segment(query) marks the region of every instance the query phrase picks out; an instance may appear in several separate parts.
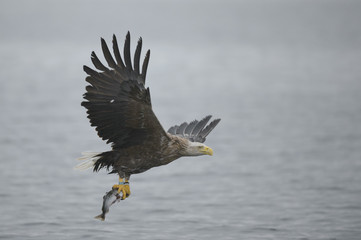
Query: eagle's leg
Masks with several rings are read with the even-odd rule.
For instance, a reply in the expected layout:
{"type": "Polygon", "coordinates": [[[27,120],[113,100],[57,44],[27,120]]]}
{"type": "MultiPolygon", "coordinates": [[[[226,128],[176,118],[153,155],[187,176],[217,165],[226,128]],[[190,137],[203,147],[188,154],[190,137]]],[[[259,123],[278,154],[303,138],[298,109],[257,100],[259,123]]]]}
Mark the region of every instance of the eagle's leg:
{"type": "Polygon", "coordinates": [[[130,193],[129,178],[123,178],[119,177],[119,184],[117,184],[113,185],[113,189],[118,189],[118,193],[122,192],[122,200],[123,200],[128,197],[129,197],[130,193]]]}

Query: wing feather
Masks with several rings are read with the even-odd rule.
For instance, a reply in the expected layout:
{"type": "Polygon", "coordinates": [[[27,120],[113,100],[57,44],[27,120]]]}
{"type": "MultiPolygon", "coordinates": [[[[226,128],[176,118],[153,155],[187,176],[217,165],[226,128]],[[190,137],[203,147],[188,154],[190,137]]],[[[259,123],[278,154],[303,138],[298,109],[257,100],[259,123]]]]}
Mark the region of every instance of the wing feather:
{"type": "Polygon", "coordinates": [[[106,72],[110,71],[109,70],[108,68],[104,66],[98,58],[94,51],[91,54],[91,60],[95,67],[99,70],[106,72]]]}
{"type": "Polygon", "coordinates": [[[130,71],[134,70],[132,68],[131,58],[130,47],[130,33],[128,32],[126,36],[126,38],[124,46],[124,57],[126,68],[130,71]]]}
{"type": "Polygon", "coordinates": [[[196,126],[198,122],[199,121],[195,120],[193,121],[187,126],[185,130],[185,134],[190,135],[192,132],[195,126],[196,126]]]}
{"type": "Polygon", "coordinates": [[[109,66],[110,67],[112,68],[116,68],[116,64],[117,65],[114,60],[110,53],[110,52],[104,39],[102,37],[101,40],[101,44],[103,53],[106,60],[109,66]]]}
{"type": "Polygon", "coordinates": [[[216,119],[214,120],[205,128],[198,134],[198,138],[204,142],[206,137],[207,137],[209,133],[213,130],[220,121],[222,119],[216,119]]]}
{"type": "Polygon", "coordinates": [[[203,129],[210,119],[211,117],[211,115],[209,115],[207,116],[197,123],[197,124],[194,128],[191,134],[192,135],[197,136],[202,129],[203,129]]]}
{"type": "Polygon", "coordinates": [[[182,123],[180,126],[176,125],[169,128],[168,133],[182,137],[188,139],[189,141],[196,142],[201,142],[201,143],[205,142],[206,138],[208,135],[216,126],[220,121],[220,119],[216,119],[211,122],[211,123],[207,125],[212,116],[210,115],[202,119],[201,121],[195,120],[189,123],[182,123]]]}
{"type": "Polygon", "coordinates": [[[122,69],[126,68],[125,67],[125,66],[121,57],[120,52],[118,46],[117,40],[115,35],[113,33],[113,42],[112,40],[113,45],[113,49],[114,55],[116,59],[118,66],[122,69]]]}
{"type": "Polygon", "coordinates": [[[139,39],[136,49],[134,56],[134,72],[139,75],[140,73],[140,67],[139,69],[140,61],[140,57],[142,46],[142,38],[139,38],[139,39]]]}
{"type": "Polygon", "coordinates": [[[143,84],[145,83],[146,75],[149,61],[150,55],[150,50],[148,50],[145,57],[142,68],[141,78],[143,79],[143,84]]]}
{"type": "Polygon", "coordinates": [[[83,96],[85,100],[81,105],[85,107],[92,126],[96,127],[99,136],[108,143],[112,143],[113,149],[119,149],[140,144],[152,144],[157,143],[162,136],[167,136],[155,115],[152,109],[149,88],[144,87],[146,69],[149,59],[149,50],[143,63],[142,75],[139,71],[139,63],[142,43],[140,38],[134,57],[134,69],[133,71],[130,55],[130,35],[128,31],[124,46],[124,54],[125,66],[122,60],[115,35],[113,35],[113,48],[115,59],[113,58],[105,41],[101,39],[102,50],[104,57],[110,68],[105,67],[93,51],[91,55],[91,59],[95,67],[99,72],[84,65],[84,70],[88,75],[85,80],[90,84],[86,88],[86,92],[83,96]]]}
{"type": "Polygon", "coordinates": [[[184,135],[184,132],[185,128],[189,125],[187,124],[189,123],[185,122],[181,124],[177,130],[176,134],[184,135]]]}
{"type": "Polygon", "coordinates": [[[176,134],[176,126],[171,126],[173,127],[169,128],[167,132],[174,135],[176,134]]]}

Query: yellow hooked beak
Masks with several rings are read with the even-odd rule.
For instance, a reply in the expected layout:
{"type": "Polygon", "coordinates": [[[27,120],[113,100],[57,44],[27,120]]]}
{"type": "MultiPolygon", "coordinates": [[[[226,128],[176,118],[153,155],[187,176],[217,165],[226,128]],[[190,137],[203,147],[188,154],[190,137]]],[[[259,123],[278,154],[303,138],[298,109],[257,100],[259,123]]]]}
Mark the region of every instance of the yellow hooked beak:
{"type": "Polygon", "coordinates": [[[203,154],[212,156],[213,155],[213,151],[212,148],[206,146],[201,149],[201,153],[203,153],[203,154]]]}

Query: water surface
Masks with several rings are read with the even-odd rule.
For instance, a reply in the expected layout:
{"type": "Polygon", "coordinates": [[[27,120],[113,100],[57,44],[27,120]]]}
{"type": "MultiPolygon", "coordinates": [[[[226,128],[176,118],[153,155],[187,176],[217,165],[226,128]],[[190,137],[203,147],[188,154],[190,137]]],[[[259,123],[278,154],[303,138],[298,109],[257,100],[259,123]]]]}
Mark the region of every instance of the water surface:
{"type": "Polygon", "coordinates": [[[0,237],[4,239],[77,239],[119,238],[140,239],[359,239],[361,235],[361,98],[360,3],[356,1],[259,1],[178,1],[171,3],[160,1],[123,2],[69,1],[56,2],[40,1],[1,1],[0,78],[0,147],[1,157],[0,180],[0,237]],[[132,48],[139,36],[143,36],[144,48],[153,51],[146,81],[151,90],[153,108],[164,128],[210,114],[223,120],[208,137],[207,144],[215,150],[214,157],[183,158],[164,167],[152,169],[143,174],[131,176],[131,198],[112,206],[105,222],[92,219],[101,212],[102,197],[118,179],[113,174],[74,171],[75,159],[85,150],[104,151],[110,148],[98,138],[94,129],[90,127],[85,111],[80,105],[86,84],[82,64],[92,65],[89,58],[92,50],[100,53],[100,35],[110,42],[113,32],[121,42],[129,29],[132,34],[132,48]]]}

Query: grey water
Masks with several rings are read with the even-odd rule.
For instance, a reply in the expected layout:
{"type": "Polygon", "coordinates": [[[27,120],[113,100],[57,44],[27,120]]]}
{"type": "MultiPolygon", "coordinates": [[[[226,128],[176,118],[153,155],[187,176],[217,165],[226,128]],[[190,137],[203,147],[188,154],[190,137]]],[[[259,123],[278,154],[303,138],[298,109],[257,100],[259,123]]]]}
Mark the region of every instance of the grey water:
{"type": "Polygon", "coordinates": [[[250,239],[361,239],[361,1],[303,1],[297,0],[241,1],[17,1],[0,1],[0,160],[0,239],[250,239]],[[92,218],[101,212],[102,197],[117,181],[117,176],[99,172],[73,170],[82,151],[105,151],[111,148],[100,140],[86,118],[86,112],[80,105],[86,84],[82,65],[91,66],[90,54],[94,49],[101,57],[100,36],[110,44],[112,35],[116,33],[120,46],[128,29],[131,33],[133,51],[138,37],[143,37],[143,50],[152,49],[146,84],[150,87],[153,109],[164,128],[210,114],[222,120],[205,142],[215,151],[213,157],[182,158],[166,166],[155,168],[131,178],[131,197],[111,207],[105,223],[92,218]]]}

